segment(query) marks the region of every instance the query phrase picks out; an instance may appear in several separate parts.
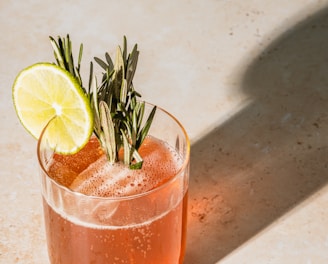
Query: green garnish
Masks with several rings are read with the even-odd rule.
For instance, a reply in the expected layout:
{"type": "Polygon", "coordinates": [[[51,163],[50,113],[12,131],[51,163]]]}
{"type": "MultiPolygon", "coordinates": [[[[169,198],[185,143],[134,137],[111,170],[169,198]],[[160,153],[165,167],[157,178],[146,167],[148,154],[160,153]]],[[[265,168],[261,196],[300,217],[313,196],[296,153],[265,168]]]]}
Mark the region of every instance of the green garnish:
{"type": "Polygon", "coordinates": [[[75,67],[72,52],[72,45],[68,34],[66,38],[58,37],[57,43],[51,36],[50,38],[57,64],[71,73],[78,81],[89,99],[94,117],[94,133],[97,137],[106,153],[110,163],[114,163],[118,161],[118,151],[123,148],[124,152],[124,163],[132,169],[141,169],[143,160],[138,151],[149,130],[156,111],[156,105],[152,110],[144,124],[143,123],[145,103],[136,99],[142,96],[134,89],[133,82],[133,78],[136,70],[139,53],[136,43],[130,54],[127,53],[127,42],[124,36],[123,49],[119,46],[117,47],[115,61],[114,64],[109,54],[105,52],[105,60],[98,58],[94,58],[97,63],[104,71],[102,75],[102,79],[99,85],[93,71],[93,62],[90,63],[90,72],[88,89],[84,89],[80,72],[80,66],[82,58],[83,46],[81,43],[79,54],[77,67],[75,67]]]}

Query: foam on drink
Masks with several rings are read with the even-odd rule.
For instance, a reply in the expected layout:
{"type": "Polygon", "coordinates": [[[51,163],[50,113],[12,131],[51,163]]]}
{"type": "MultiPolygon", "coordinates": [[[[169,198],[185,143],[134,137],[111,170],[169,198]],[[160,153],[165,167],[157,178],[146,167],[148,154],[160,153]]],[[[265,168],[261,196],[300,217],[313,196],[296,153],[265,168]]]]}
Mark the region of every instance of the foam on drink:
{"type": "Polygon", "coordinates": [[[102,154],[96,161],[91,164],[77,176],[75,178],[69,186],[70,189],[88,195],[103,197],[116,197],[127,196],[142,193],[152,189],[173,177],[177,172],[181,162],[168,145],[158,140],[146,138],[142,146],[139,151],[144,159],[143,167],[139,170],[131,170],[121,162],[113,164],[109,163],[105,154],[102,154]],[[164,148],[168,150],[163,151],[164,148]]]}

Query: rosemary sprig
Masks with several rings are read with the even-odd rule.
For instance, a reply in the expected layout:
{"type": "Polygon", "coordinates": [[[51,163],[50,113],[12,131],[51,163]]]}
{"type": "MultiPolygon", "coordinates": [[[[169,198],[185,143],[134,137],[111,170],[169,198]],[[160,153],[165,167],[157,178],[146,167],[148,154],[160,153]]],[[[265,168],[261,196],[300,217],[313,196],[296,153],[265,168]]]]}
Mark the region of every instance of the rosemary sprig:
{"type": "Polygon", "coordinates": [[[58,41],[51,37],[50,38],[57,64],[71,73],[78,81],[90,100],[90,104],[94,115],[94,134],[96,135],[107,155],[109,162],[113,163],[118,161],[118,153],[123,147],[124,157],[124,163],[132,169],[141,169],[143,160],[138,151],[149,130],[156,111],[156,107],[153,108],[143,125],[145,107],[145,103],[137,99],[142,96],[134,89],[133,83],[133,79],[137,66],[139,53],[136,43],[131,52],[132,53],[128,54],[126,36],[123,40],[123,49],[119,46],[117,47],[115,60],[114,64],[109,54],[105,52],[105,59],[94,58],[95,62],[103,69],[102,78],[100,85],[98,85],[97,80],[93,73],[93,62],[90,63],[89,85],[87,90],[83,87],[82,80],[80,73],[80,64],[82,59],[83,45],[80,45],[80,49],[77,68],[74,66],[74,62],[72,54],[72,47],[69,35],[65,38],[58,37],[58,41]]]}

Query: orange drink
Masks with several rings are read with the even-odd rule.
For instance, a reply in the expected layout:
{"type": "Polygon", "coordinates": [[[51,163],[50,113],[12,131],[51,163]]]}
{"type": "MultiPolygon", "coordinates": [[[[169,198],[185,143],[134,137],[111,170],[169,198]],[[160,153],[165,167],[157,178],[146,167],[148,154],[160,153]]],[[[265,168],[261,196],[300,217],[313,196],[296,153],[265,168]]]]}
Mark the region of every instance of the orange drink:
{"type": "MultiPolygon", "coordinates": [[[[187,196],[188,192],[189,164],[189,142],[186,132],[175,118],[163,110],[158,108],[151,128],[139,151],[143,159],[142,169],[132,170],[120,163],[110,164],[97,139],[93,136],[85,147],[75,154],[71,155],[61,155],[53,152],[47,144],[47,128],[43,133],[38,142],[38,156],[40,165],[45,223],[50,262],[54,264],[113,263],[145,263],[168,264],[183,263],[186,241],[187,196]]],[[[150,111],[152,107],[146,103],[146,111],[150,111]]]]}

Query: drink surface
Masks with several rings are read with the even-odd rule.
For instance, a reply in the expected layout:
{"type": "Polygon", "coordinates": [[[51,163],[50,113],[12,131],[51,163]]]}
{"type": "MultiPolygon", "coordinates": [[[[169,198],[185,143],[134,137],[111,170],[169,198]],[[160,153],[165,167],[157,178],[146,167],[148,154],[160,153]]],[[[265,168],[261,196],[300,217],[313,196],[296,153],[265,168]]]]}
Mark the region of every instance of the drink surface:
{"type": "Polygon", "coordinates": [[[181,166],[181,161],[178,154],[163,142],[151,137],[147,137],[138,151],[144,159],[142,170],[131,170],[126,166],[121,163],[110,164],[102,150],[96,138],[91,138],[88,144],[79,153],[72,155],[63,155],[55,154],[48,170],[49,175],[59,183],[75,191],[88,195],[104,197],[115,197],[132,195],[145,192],[157,187],[175,176],[181,166]]]}
{"type": "MultiPolygon", "coordinates": [[[[92,138],[86,146],[79,153],[69,156],[55,154],[48,168],[48,174],[59,183],[74,191],[93,196],[106,197],[123,197],[140,194],[151,190],[168,182],[164,187],[145,196],[136,197],[130,201],[115,202],[109,202],[104,199],[96,204],[92,209],[79,208],[78,211],[87,211],[86,216],[75,217],[66,212],[64,208],[57,207],[44,196],[44,205],[46,229],[48,240],[48,249],[51,263],[177,263],[182,263],[185,247],[187,196],[182,177],[173,182],[172,179],[181,167],[181,161],[178,154],[163,142],[149,136],[144,142],[140,150],[144,163],[141,170],[131,170],[119,164],[110,165],[99,145],[97,139],[92,138]]],[[[62,196],[63,204],[69,204],[71,200],[62,196]]]]}

